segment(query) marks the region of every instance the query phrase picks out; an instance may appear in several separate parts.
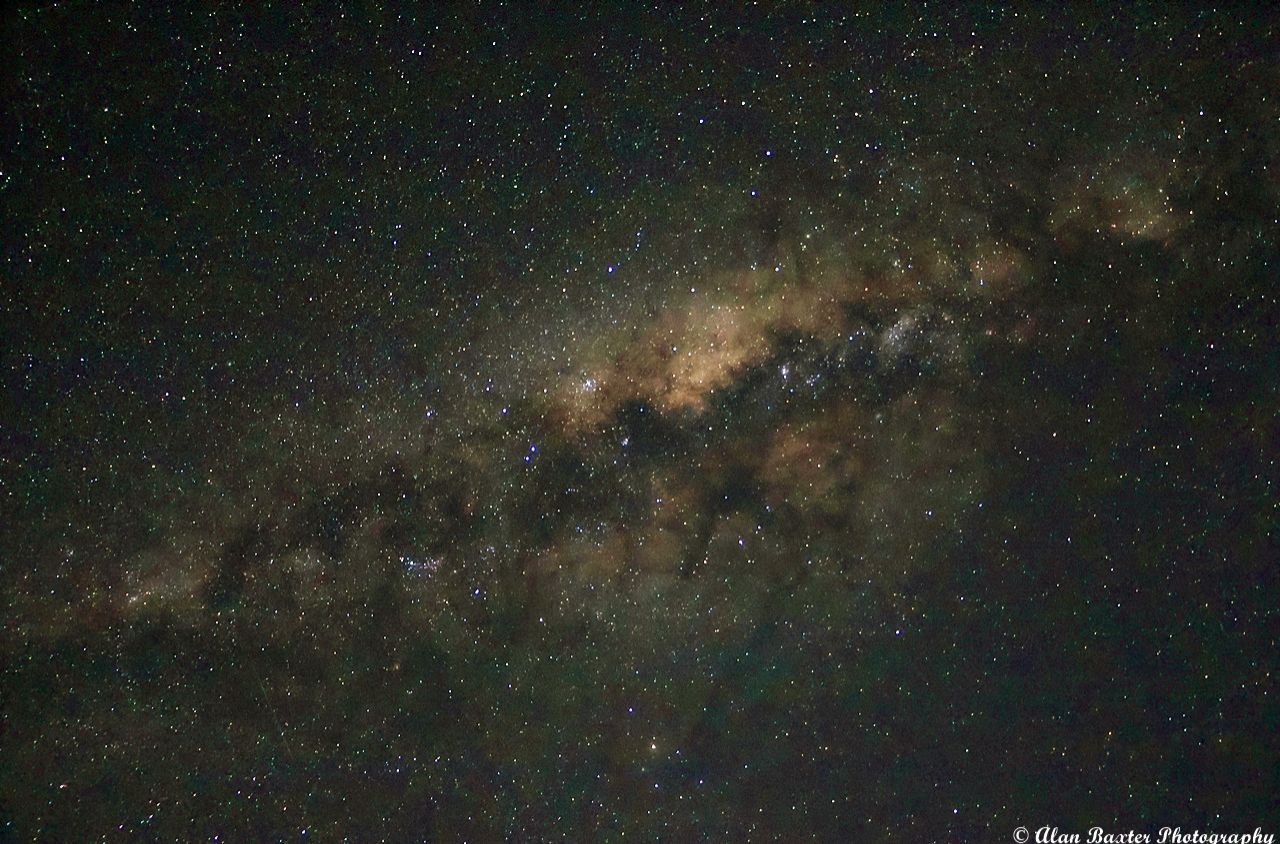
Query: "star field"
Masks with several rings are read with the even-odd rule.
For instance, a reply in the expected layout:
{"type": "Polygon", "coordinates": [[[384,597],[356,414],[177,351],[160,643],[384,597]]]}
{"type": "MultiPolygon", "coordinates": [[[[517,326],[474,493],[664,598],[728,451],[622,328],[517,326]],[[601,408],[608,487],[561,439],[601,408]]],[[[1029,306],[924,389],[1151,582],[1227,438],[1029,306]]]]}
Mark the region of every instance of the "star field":
{"type": "Polygon", "coordinates": [[[634,5],[437,4],[419,11],[22,3],[4,12],[0,474],[0,837],[18,840],[636,840],[1007,841],[1016,826],[1275,830],[1280,755],[1277,466],[1280,135],[1275,17],[1258,8],[1089,6],[868,12],[805,4],[726,5],[713,11],[634,5]]]}

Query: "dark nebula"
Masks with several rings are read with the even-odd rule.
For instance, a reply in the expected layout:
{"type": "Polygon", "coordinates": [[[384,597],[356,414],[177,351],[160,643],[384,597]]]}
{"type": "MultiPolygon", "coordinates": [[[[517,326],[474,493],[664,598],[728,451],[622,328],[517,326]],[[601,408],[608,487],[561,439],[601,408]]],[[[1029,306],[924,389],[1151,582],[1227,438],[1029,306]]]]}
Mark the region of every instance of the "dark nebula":
{"type": "Polygon", "coordinates": [[[64,841],[662,840],[1009,841],[1015,828],[1280,831],[1280,598],[1276,445],[1280,400],[1280,38],[1265,5],[1089,4],[861,14],[822,4],[714,4],[714,13],[655,5],[428,4],[415,15],[378,7],[21,3],[3,11],[0,555],[0,839],[64,841]]]}

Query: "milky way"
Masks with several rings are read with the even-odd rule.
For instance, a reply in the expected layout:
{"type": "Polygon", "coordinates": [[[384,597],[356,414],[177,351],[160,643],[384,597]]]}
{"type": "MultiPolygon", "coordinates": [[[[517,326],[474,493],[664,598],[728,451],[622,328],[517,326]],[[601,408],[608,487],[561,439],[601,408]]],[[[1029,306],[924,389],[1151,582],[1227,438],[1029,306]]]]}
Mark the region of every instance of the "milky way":
{"type": "Polygon", "coordinates": [[[629,7],[552,12],[508,5],[443,6],[416,18],[385,12],[109,9],[73,4],[19,7],[5,14],[4,274],[3,711],[0,826],[16,840],[614,840],[1006,840],[1018,826],[1251,829],[1274,821],[1277,767],[1276,517],[1278,124],[1275,20],[1255,11],[970,11],[876,16],[809,7],[678,13],[629,7]]]}

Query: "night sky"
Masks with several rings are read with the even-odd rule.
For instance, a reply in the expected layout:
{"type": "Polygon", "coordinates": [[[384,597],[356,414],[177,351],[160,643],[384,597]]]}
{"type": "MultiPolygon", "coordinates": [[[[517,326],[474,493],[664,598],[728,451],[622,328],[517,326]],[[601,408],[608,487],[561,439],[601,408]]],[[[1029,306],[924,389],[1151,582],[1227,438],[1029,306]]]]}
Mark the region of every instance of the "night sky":
{"type": "Polygon", "coordinates": [[[0,840],[1008,841],[1015,827],[1280,831],[1280,500],[1276,456],[1280,433],[1280,32],[1262,3],[1227,11],[1158,4],[854,13],[822,4],[742,6],[436,4],[418,12],[109,3],[23,3],[3,13],[0,119],[0,840]]]}

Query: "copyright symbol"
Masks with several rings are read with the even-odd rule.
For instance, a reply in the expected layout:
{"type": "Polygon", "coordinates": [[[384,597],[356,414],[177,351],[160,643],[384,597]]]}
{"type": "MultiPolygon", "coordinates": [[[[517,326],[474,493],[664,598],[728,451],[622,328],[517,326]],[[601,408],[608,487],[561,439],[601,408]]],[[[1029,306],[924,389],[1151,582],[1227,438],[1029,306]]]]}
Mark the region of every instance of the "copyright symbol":
{"type": "Polygon", "coordinates": [[[1026,844],[1030,838],[1029,830],[1025,827],[1018,827],[1013,832],[1013,840],[1019,844],[1026,844]]]}

